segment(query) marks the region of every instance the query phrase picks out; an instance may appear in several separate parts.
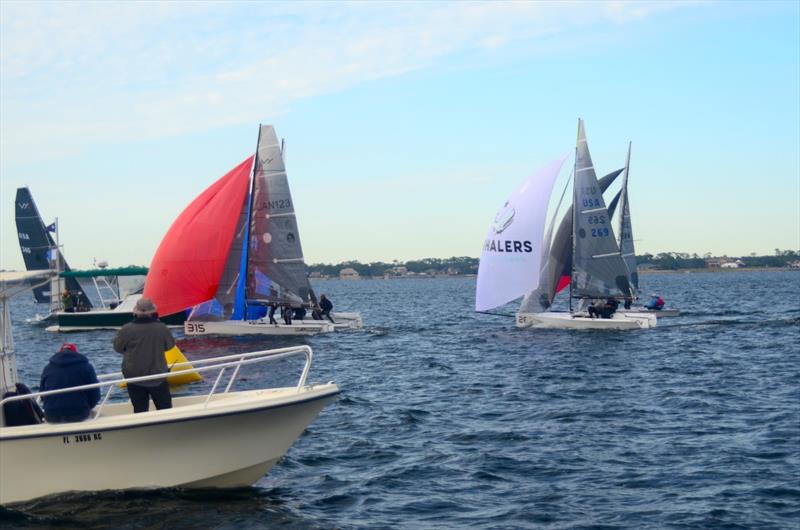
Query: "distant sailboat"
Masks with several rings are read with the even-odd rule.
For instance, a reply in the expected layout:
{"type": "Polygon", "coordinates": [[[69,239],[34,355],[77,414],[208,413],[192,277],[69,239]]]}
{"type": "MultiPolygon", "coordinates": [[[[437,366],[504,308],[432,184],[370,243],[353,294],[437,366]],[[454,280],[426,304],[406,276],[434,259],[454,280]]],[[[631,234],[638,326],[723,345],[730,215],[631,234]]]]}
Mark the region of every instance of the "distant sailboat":
{"type": "MultiPolygon", "coordinates": [[[[628,188],[631,148],[631,143],[629,143],[622,186],[620,190],[609,205],[609,216],[613,217],[615,210],[619,207],[619,246],[621,255],[626,265],[629,275],[629,281],[633,292],[632,299],[638,299],[640,290],[634,242],[628,188]]],[[[619,309],[623,314],[632,313],[652,313],[661,317],[680,316],[680,310],[672,308],[667,308],[659,310],[651,310],[639,305],[628,309],[619,309]]]]}
{"type": "MultiPolygon", "coordinates": [[[[555,293],[565,284],[561,279],[565,264],[566,253],[561,225],[555,239],[551,241],[553,222],[545,234],[543,225],[555,175],[548,173],[546,179],[542,178],[535,201],[517,204],[519,210],[534,210],[536,219],[543,222],[529,225],[527,234],[542,253],[538,260],[535,255],[526,266],[527,282],[521,282],[508,274],[495,274],[501,268],[497,266],[479,269],[478,289],[476,293],[476,310],[485,310],[515,299],[506,297],[493,299],[482,292],[481,285],[516,283],[516,289],[509,288],[509,294],[516,294],[515,298],[527,293],[517,317],[517,327],[530,327],[576,329],[644,329],[656,326],[656,319],[653,315],[633,314],[624,315],[617,313],[611,318],[591,318],[583,311],[558,312],[548,311],[555,293]]],[[[631,295],[631,287],[626,266],[621,256],[602,194],[602,188],[596,177],[586,141],[583,122],[579,120],[574,173],[570,230],[569,279],[570,299],[586,300],[611,297],[621,298],[631,295]]],[[[480,263],[502,261],[508,266],[517,260],[506,254],[503,258],[485,244],[480,263]]]]}
{"type": "MultiPolygon", "coordinates": [[[[311,307],[318,302],[307,276],[294,208],[284,165],[282,148],[271,125],[261,125],[259,135],[257,152],[209,187],[188,206],[174,222],[156,251],[143,295],[153,299],[160,311],[168,313],[190,307],[194,308],[184,327],[186,334],[225,334],[306,335],[334,331],[335,325],[327,321],[307,319],[293,320],[291,324],[270,324],[265,317],[267,306],[311,307]]],[[[338,327],[361,327],[361,317],[356,313],[333,313],[338,327]]]]}

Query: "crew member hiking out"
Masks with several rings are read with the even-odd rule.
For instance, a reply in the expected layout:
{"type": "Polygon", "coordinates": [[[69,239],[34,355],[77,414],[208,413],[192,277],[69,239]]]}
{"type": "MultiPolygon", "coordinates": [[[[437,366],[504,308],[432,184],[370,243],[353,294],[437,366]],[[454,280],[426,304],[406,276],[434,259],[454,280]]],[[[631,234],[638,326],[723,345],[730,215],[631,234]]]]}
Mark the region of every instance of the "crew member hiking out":
{"type": "Polygon", "coordinates": [[[332,302],[327,298],[326,294],[321,294],[319,304],[321,311],[321,315],[327,318],[331,323],[335,323],[331,313],[333,306],[332,302]]]}

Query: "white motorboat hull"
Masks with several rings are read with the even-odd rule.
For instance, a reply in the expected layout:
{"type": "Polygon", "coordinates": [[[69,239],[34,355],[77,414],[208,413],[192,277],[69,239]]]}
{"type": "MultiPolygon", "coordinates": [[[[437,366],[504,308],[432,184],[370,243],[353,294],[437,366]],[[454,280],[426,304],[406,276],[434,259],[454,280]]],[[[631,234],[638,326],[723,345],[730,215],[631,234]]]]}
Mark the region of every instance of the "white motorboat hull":
{"type": "Polygon", "coordinates": [[[657,316],[641,313],[630,313],[623,315],[618,312],[608,319],[602,318],[591,318],[586,313],[548,312],[540,313],[517,313],[516,326],[520,328],[607,330],[626,330],[649,329],[657,326],[657,316]]]}
{"type": "Polygon", "coordinates": [[[287,336],[305,336],[333,332],[335,326],[327,321],[299,321],[290,325],[281,323],[277,324],[271,324],[265,319],[257,320],[227,321],[185,321],[184,326],[184,335],[264,335],[287,336]]]}
{"type": "Polygon", "coordinates": [[[176,398],[172,409],[133,415],[129,403],[106,406],[99,418],[84,422],[0,428],[0,504],[17,503],[48,495],[74,491],[89,491],[175,487],[245,487],[256,482],[277,462],[324,407],[336,398],[339,390],[334,383],[310,387],[247,391],[214,395],[206,408],[206,396],[176,398]]]}
{"type": "Polygon", "coordinates": [[[680,310],[675,308],[669,308],[660,310],[648,309],[641,307],[634,307],[629,310],[623,309],[619,309],[618,312],[625,314],[633,313],[650,314],[655,315],[658,317],[675,317],[680,316],[680,310]]]}

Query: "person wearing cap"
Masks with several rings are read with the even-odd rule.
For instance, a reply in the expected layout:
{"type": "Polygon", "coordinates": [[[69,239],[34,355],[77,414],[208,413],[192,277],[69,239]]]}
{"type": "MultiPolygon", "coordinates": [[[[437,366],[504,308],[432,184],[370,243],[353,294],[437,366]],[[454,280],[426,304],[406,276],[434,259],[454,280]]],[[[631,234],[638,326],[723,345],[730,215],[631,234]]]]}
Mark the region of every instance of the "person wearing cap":
{"type": "MultiPolygon", "coordinates": [[[[52,356],[43,371],[41,377],[39,391],[47,391],[98,383],[95,370],[86,357],[78,352],[74,344],[64,343],[57,354],[52,356]]],[[[46,420],[51,423],[76,422],[87,420],[91,410],[100,401],[100,392],[99,388],[63,393],[43,397],[44,410],[46,420]]]]}
{"type": "MultiPolygon", "coordinates": [[[[129,378],[160,374],[169,372],[164,353],[175,346],[174,338],[166,325],[159,321],[155,304],[149,298],[139,298],[133,310],[135,320],[123,326],[118,332],[113,342],[114,350],[123,355],[122,370],[124,377],[129,378]]],[[[168,381],[164,378],[127,384],[127,389],[135,413],[148,412],[150,398],[158,410],[171,408],[172,404],[168,381]]]]}

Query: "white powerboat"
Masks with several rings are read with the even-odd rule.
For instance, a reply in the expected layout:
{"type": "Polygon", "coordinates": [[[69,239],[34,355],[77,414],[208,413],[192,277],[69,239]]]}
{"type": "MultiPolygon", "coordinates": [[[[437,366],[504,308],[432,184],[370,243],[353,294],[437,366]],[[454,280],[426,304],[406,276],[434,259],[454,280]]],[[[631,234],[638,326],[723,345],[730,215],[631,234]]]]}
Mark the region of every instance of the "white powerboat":
{"type": "Polygon", "coordinates": [[[46,270],[25,272],[0,272],[0,432],[0,504],[11,504],[69,491],[95,491],[115,489],[178,487],[239,487],[252,485],[276,463],[325,406],[335,400],[340,390],[334,383],[307,384],[313,356],[311,348],[306,345],[197,360],[176,365],[188,372],[218,374],[207,394],[173,398],[173,408],[134,414],[130,402],[110,403],[108,398],[124,384],[168,378],[170,373],[124,379],[119,372],[99,377],[100,383],[43,392],[16,395],[18,389],[8,299],[15,294],[50,281],[57,272],[46,270]],[[105,396],[86,422],[54,423],[40,422],[33,414],[29,425],[7,425],[7,406],[29,403],[42,397],[94,389],[105,391],[105,396]],[[296,386],[232,391],[243,366],[269,362],[302,355],[305,363],[296,386]]]}
{"type": "Polygon", "coordinates": [[[340,390],[334,383],[307,384],[306,379],[312,362],[312,349],[306,345],[288,348],[225,356],[193,362],[196,372],[218,371],[219,375],[208,394],[173,398],[173,408],[134,414],[129,402],[108,404],[108,397],[120,384],[161,378],[165,375],[123,379],[117,373],[106,377],[98,384],[10,397],[0,401],[0,405],[62,393],[98,388],[106,390],[105,399],[94,410],[91,419],[83,422],[0,427],[0,504],[14,503],[69,491],[95,491],[117,489],[240,487],[252,485],[276,463],[325,406],[335,400],[340,390]],[[296,387],[237,391],[231,390],[242,366],[276,360],[303,354],[307,360],[296,387]],[[224,384],[224,390],[216,392],[224,384]]]}

